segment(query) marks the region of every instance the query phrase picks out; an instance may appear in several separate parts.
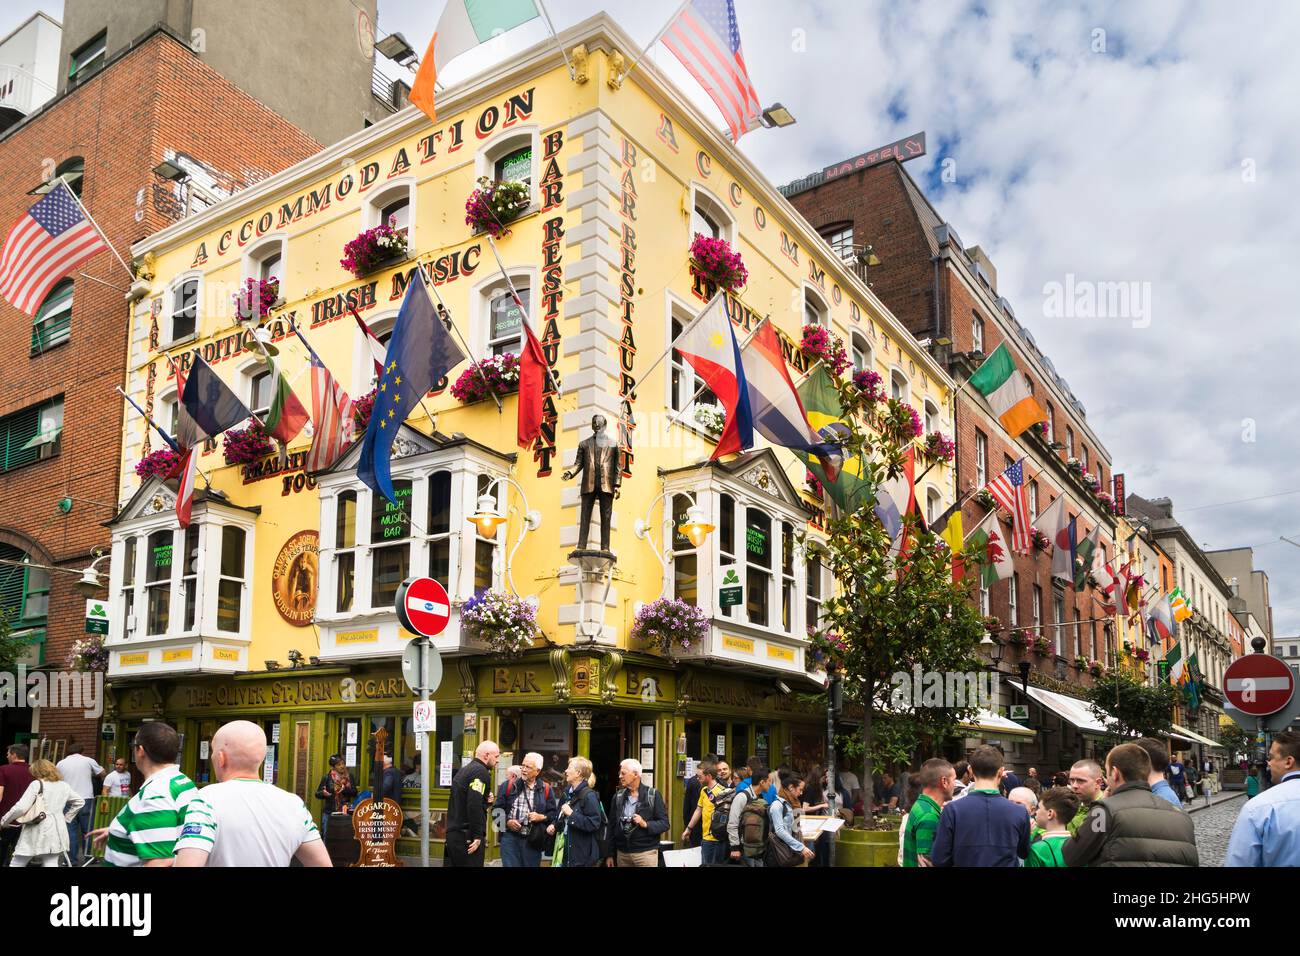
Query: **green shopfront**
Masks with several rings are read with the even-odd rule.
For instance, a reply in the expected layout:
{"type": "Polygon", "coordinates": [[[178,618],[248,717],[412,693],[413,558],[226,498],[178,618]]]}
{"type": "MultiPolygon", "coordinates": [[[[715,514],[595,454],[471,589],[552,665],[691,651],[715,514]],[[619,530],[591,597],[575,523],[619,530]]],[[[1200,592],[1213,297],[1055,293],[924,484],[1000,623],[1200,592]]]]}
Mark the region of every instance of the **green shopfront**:
{"type": "MultiPolygon", "coordinates": [[[[528,751],[541,753],[549,777],[557,782],[570,756],[584,755],[593,761],[602,800],[616,789],[619,761],[630,756],[641,761],[648,781],[664,792],[675,835],[681,831],[683,783],[688,764],[713,751],[734,764],[756,754],[770,767],[785,763],[804,770],[824,760],[825,710],[814,700],[779,691],[772,680],[753,679],[722,668],[667,663],[661,658],[606,649],[556,647],[506,662],[464,657],[444,660],[444,678],[436,693],[437,731],[430,743],[431,819],[434,857],[440,857],[450,779],[484,739],[496,740],[502,751],[496,781],[528,751]]],[[[106,748],[121,753],[142,721],[166,719],[183,735],[182,769],[201,785],[211,781],[207,760],[210,741],[219,725],[238,718],[254,721],[266,730],[269,747],[263,778],[302,797],[317,817],[322,807],[314,792],[332,754],[342,754],[361,790],[370,788],[376,731],[386,730],[386,749],[398,767],[413,764],[419,751],[410,725],[413,696],[395,665],[310,667],[221,677],[184,677],[112,684],[105,720],[117,728],[106,748]]],[[[399,856],[417,856],[418,789],[407,789],[402,800],[409,822],[398,845],[399,856]]]]}

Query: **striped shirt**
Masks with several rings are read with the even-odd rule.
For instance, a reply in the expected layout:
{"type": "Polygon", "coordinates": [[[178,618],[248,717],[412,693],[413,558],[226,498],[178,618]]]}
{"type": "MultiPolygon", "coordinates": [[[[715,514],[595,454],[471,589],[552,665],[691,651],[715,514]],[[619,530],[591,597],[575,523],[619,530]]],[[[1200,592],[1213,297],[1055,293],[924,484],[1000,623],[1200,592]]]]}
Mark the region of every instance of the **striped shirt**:
{"type": "Polygon", "coordinates": [[[298,796],[259,779],[236,778],[207,786],[188,805],[176,850],[199,849],[209,853],[205,866],[268,867],[287,867],[302,845],[320,839],[319,831],[305,804],[298,796]]]}
{"type": "Polygon", "coordinates": [[[941,815],[941,807],[927,794],[921,793],[908,814],[904,829],[902,849],[902,867],[919,867],[918,856],[930,856],[941,815]]]}
{"type": "Polygon", "coordinates": [[[175,843],[187,808],[198,792],[193,782],[174,765],[153,772],[110,824],[104,862],[114,866],[136,866],[153,859],[169,859],[173,856],[175,843]]]}

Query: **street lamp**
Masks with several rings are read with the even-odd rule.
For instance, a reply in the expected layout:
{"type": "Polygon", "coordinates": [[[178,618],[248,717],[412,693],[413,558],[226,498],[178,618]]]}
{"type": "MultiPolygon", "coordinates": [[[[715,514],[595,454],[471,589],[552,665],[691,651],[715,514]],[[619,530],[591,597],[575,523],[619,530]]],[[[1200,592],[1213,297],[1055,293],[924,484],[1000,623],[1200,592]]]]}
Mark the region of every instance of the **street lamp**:
{"type": "Polygon", "coordinates": [[[516,597],[521,597],[513,581],[512,569],[514,556],[528,533],[537,529],[541,523],[541,516],[539,512],[530,509],[524,488],[516,481],[504,475],[491,480],[484,494],[478,498],[476,513],[468,516],[467,521],[474,524],[480,535],[489,540],[495,539],[497,528],[508,521],[508,517],[500,512],[494,491],[503,482],[517,490],[523,503],[524,519],[520,534],[506,561],[505,567],[508,584],[516,597]]]}
{"type": "Polygon", "coordinates": [[[778,102],[765,109],[762,114],[763,125],[767,128],[784,128],[795,124],[796,120],[788,109],[778,102]]]}
{"type": "MultiPolygon", "coordinates": [[[[650,516],[656,506],[670,497],[680,494],[688,498],[690,502],[684,522],[677,526],[677,531],[687,537],[695,548],[700,547],[716,527],[709,522],[709,516],[707,511],[690,492],[671,492],[664,490],[652,500],[643,519],[638,519],[634,527],[634,534],[638,539],[647,541],[662,566],[665,583],[661,591],[666,590],[668,564],[674,553],[665,540],[665,548],[661,551],[650,535],[650,516]]],[[[671,508],[665,504],[664,537],[667,538],[667,528],[671,520],[671,508]]]]}
{"type": "Polygon", "coordinates": [[[401,33],[399,32],[388,35],[375,44],[375,48],[380,54],[402,66],[406,66],[418,60],[418,55],[401,33]]]}

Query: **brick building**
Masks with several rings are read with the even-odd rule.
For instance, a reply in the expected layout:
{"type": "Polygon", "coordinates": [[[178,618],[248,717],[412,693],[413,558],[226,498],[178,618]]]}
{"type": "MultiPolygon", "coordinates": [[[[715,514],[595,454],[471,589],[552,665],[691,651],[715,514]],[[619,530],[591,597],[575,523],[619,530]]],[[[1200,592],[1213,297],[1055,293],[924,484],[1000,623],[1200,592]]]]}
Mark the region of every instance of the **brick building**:
{"type": "MultiPolygon", "coordinates": [[[[926,409],[926,420],[955,422],[957,493],[964,498],[963,523],[968,534],[988,511],[969,497],[1016,460],[1025,457],[1031,520],[1064,494],[1069,515],[1077,517],[1080,540],[1098,526],[1106,557],[1114,557],[1116,521],[1111,509],[1112,464],[1110,455],[1088,421],[1085,408],[998,291],[997,269],[979,246],[966,246],[898,160],[889,160],[841,175],[814,174],[781,190],[839,256],[847,260],[897,317],[948,370],[959,387],[954,409],[926,409]],[[1005,433],[988,403],[973,389],[960,387],[990,354],[1004,341],[1048,416],[1044,424],[1017,437],[1005,433]]],[[[1025,703],[1020,665],[1027,665],[1030,719],[1036,738],[1001,740],[1012,766],[1043,765],[1055,770],[1093,752],[1099,726],[1078,699],[1094,679],[1089,669],[1075,666],[1077,660],[1115,664],[1115,619],[1105,614],[1092,586],[1077,592],[1051,577],[1051,548],[1015,557],[1015,576],[978,593],[982,609],[1000,620],[999,666],[1004,678],[998,708],[1025,703]],[[1045,646],[1034,647],[1034,637],[1045,637],[1045,646]]],[[[854,331],[851,346],[855,361],[871,361],[875,350],[868,331],[854,331]]]]}
{"type": "MultiPolygon", "coordinates": [[[[130,275],[111,253],[102,252],[53,288],[34,318],[0,301],[0,366],[6,370],[0,392],[0,609],[29,641],[26,664],[53,670],[65,668],[73,641],[84,635],[85,597],[77,588],[80,571],[106,552],[110,537],[103,523],[112,516],[117,496],[123,407],[113,390],[125,380],[130,275]]],[[[165,159],[218,196],[235,192],[315,152],[321,144],[247,95],[202,61],[180,37],[157,26],[80,76],[76,84],[0,136],[0,220],[7,229],[60,176],[77,192],[118,253],[125,256],[131,243],[173,222],[195,207],[191,184],[163,178],[157,168],[165,159]]],[[[0,709],[0,745],[31,738],[47,740],[56,754],[73,741],[93,747],[96,723],[77,710],[25,707],[0,709]]],[[[96,569],[107,572],[107,558],[96,569]]]]}

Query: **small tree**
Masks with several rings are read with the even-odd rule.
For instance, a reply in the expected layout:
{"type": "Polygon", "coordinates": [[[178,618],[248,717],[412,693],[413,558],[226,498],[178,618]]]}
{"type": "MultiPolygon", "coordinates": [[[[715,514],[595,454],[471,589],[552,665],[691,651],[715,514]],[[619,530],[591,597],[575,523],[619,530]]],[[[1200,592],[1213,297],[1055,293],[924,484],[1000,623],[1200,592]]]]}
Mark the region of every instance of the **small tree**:
{"type": "Polygon", "coordinates": [[[1254,737],[1235,722],[1221,725],[1219,735],[1222,746],[1228,751],[1230,758],[1234,759],[1241,755],[1247,755],[1252,753],[1254,746],[1254,737]]]}
{"type": "Polygon", "coordinates": [[[26,654],[29,644],[26,638],[13,636],[11,622],[7,613],[0,611],[0,671],[13,671],[18,661],[26,654]]]}
{"type": "Polygon", "coordinates": [[[1101,719],[1116,742],[1135,735],[1152,737],[1167,736],[1172,729],[1174,706],[1178,698],[1177,689],[1168,684],[1160,683],[1152,686],[1116,668],[1097,680],[1087,692],[1087,698],[1094,713],[1101,719]]]}
{"type": "Polygon", "coordinates": [[[862,733],[863,786],[869,786],[876,764],[906,763],[924,738],[944,739],[975,709],[975,702],[925,706],[915,692],[909,702],[894,696],[896,674],[912,676],[917,665],[923,673],[968,674],[983,671],[976,647],[986,631],[980,613],[970,602],[969,585],[952,581],[952,555],[940,539],[922,528],[918,514],[905,515],[901,548],[896,547],[872,508],[878,486],[902,475],[907,453],[920,431],[914,410],[899,401],[884,401],[875,389],[836,379],[842,411],[844,466],[860,480],[851,500],[854,510],[844,509],[828,523],[827,563],[837,582],[837,593],[823,605],[823,629],[839,633],[845,644],[841,666],[845,696],[861,705],[864,715],[862,733]]]}

